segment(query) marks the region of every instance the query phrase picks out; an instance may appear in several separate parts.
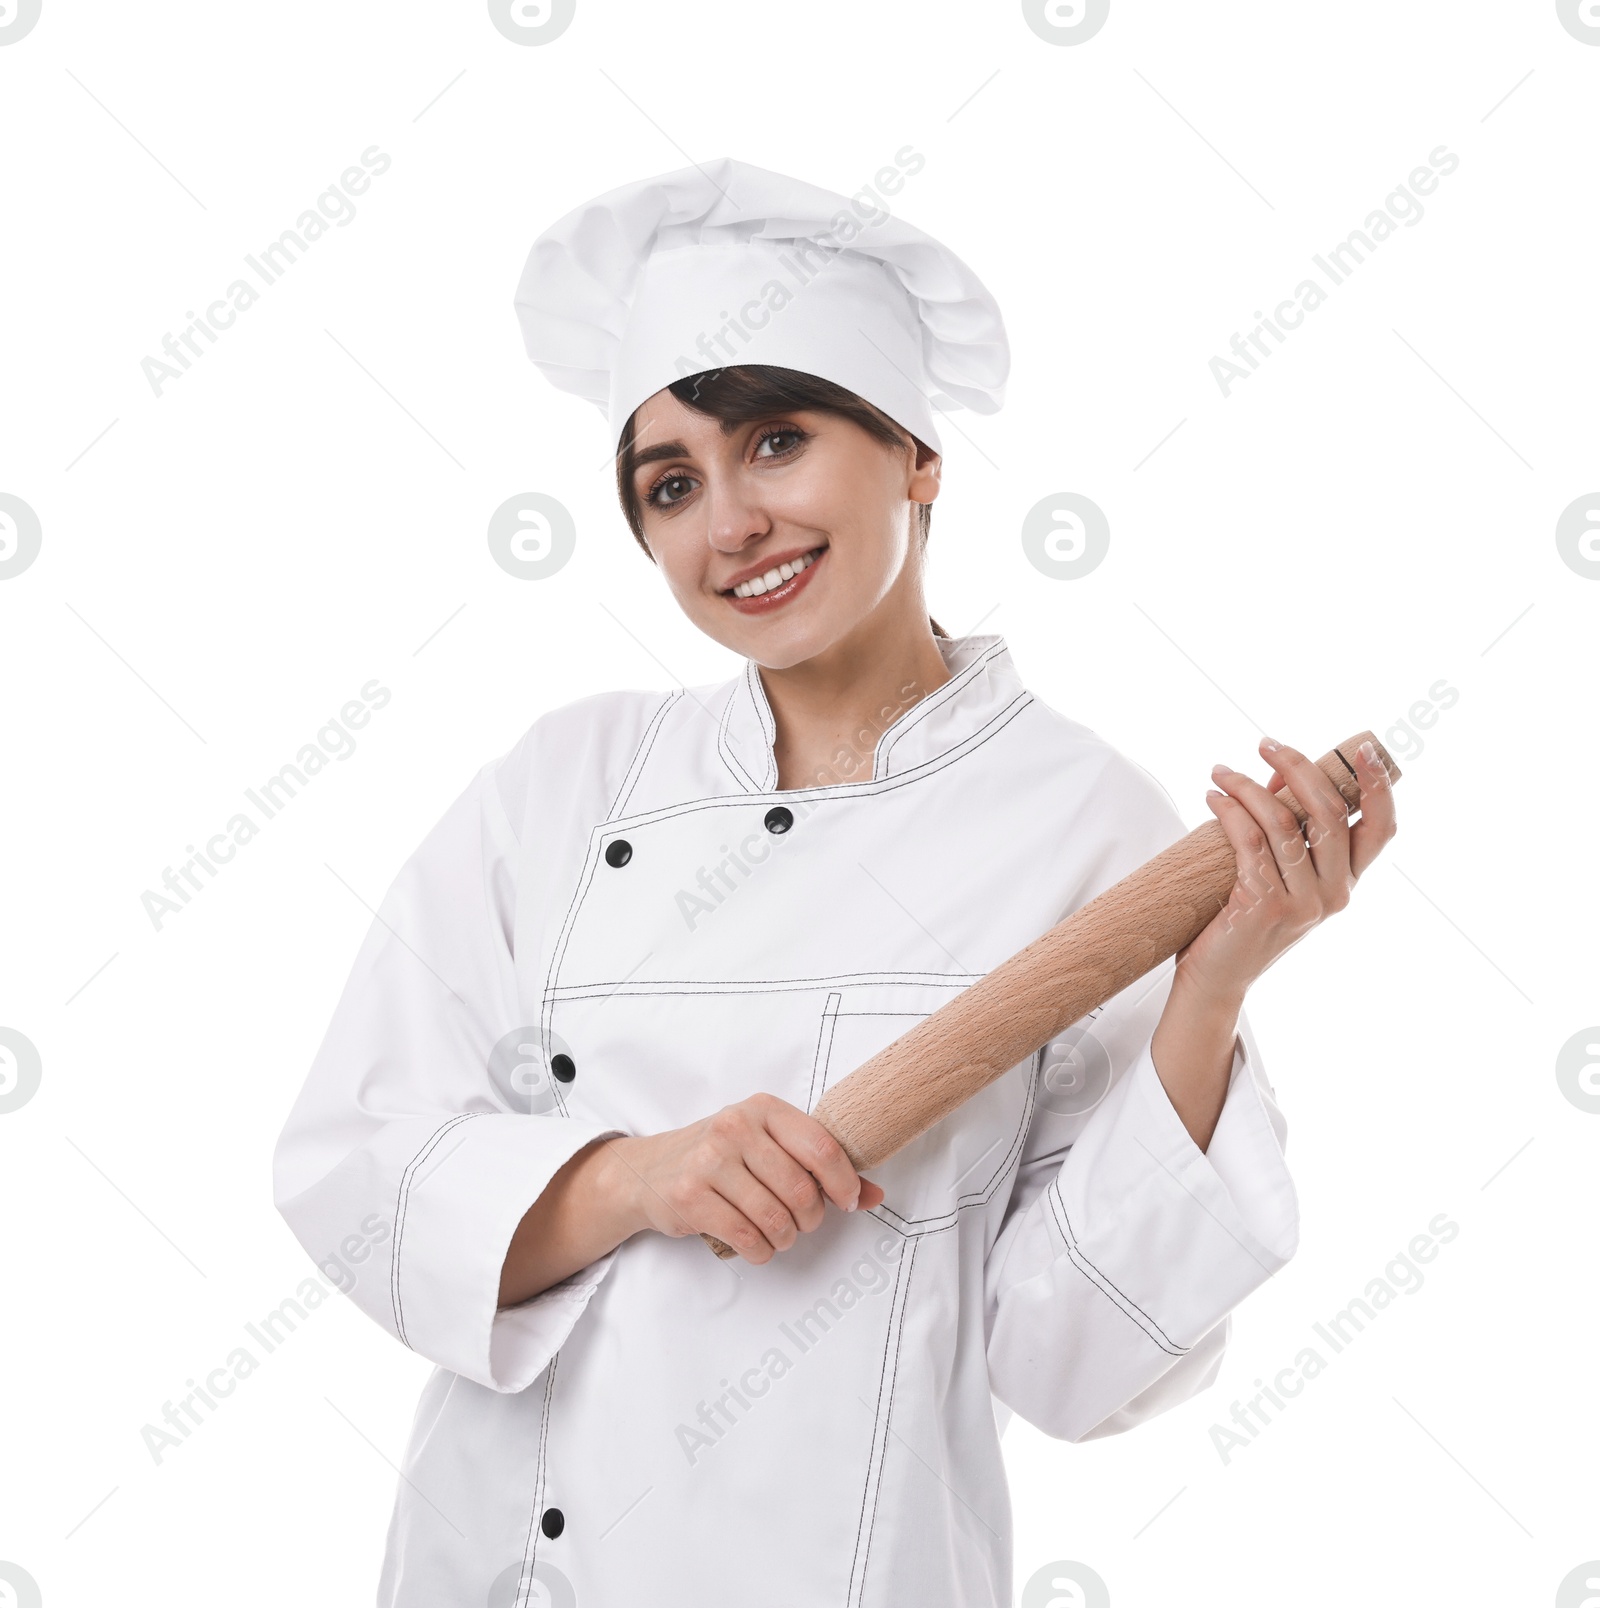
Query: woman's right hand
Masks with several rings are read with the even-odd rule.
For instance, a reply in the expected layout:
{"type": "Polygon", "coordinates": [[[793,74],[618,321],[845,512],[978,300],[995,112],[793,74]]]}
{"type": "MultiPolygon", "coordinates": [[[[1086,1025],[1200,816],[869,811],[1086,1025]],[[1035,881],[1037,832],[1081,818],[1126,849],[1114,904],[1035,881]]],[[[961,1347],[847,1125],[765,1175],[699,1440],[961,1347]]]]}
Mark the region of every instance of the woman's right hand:
{"type": "Polygon", "coordinates": [[[881,1187],[859,1176],[839,1142],[816,1119],[773,1094],[757,1093],[691,1125],[652,1136],[613,1138],[600,1147],[615,1168],[612,1184],[625,1195],[628,1217],[639,1225],[675,1237],[704,1233],[720,1239],[753,1264],[763,1264],[821,1223],[827,1199],[844,1211],[875,1207],[884,1199],[881,1187]]]}

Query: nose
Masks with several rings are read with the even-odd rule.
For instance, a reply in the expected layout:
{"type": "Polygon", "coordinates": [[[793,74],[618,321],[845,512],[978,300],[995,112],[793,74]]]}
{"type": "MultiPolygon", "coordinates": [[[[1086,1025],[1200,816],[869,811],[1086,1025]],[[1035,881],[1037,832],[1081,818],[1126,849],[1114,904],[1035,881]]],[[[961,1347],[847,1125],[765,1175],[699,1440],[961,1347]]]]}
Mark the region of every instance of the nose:
{"type": "Polygon", "coordinates": [[[736,553],[771,530],[771,522],[751,487],[739,475],[713,475],[706,483],[703,505],[706,510],[708,542],[717,551],[736,553]]]}

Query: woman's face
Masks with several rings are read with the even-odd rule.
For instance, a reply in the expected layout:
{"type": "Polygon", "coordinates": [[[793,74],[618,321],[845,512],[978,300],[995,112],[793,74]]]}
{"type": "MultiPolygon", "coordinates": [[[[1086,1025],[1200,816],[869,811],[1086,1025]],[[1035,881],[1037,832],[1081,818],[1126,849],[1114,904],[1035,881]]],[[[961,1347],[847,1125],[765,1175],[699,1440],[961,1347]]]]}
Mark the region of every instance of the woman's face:
{"type": "Polygon", "coordinates": [[[666,389],[649,398],[634,415],[635,438],[640,444],[634,479],[645,539],[678,603],[698,628],[733,651],[775,670],[801,663],[856,633],[925,625],[920,563],[914,560],[912,502],[932,502],[939,488],[940,458],[931,453],[915,465],[909,435],[905,453],[894,453],[845,417],[803,409],[777,413],[725,431],[721,422],[686,406],[666,389]]]}

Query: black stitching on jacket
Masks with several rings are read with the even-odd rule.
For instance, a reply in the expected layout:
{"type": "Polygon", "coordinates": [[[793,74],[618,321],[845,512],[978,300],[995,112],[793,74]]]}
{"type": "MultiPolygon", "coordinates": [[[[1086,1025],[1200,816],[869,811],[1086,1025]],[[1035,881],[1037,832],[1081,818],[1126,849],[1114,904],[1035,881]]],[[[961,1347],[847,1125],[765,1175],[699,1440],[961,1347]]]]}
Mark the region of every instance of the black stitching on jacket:
{"type": "Polygon", "coordinates": [[[830,1057],[833,1035],[842,995],[837,992],[830,992],[824,1006],[814,1058],[806,1109],[809,1114],[814,1108],[818,1098],[818,1076],[825,1068],[830,1057]]]}
{"type": "MultiPolygon", "coordinates": [[[[973,681],[978,675],[1002,650],[1000,644],[996,644],[967,666],[947,683],[926,697],[904,717],[904,728],[894,734],[882,751],[883,767],[887,771],[890,753],[906,734],[931,713],[935,712],[973,681]]],[[[894,729],[892,725],[882,736],[887,738],[894,729]]]]}
{"type": "Polygon", "coordinates": [[[738,783],[749,793],[759,793],[761,789],[733,752],[728,740],[728,732],[733,707],[738,695],[738,683],[737,678],[731,688],[718,724],[717,750],[725,765],[738,783]]]}
{"type": "Polygon", "coordinates": [[[539,1520],[543,1506],[543,1498],[547,1474],[547,1441],[557,1363],[560,1355],[559,1350],[552,1357],[546,1369],[546,1386],[541,1407],[541,1420],[536,1461],[533,1500],[530,1516],[528,1536],[525,1542],[523,1569],[524,1576],[536,1561],[540,1532],[539,1520]]]}
{"type": "Polygon", "coordinates": [[[874,971],[785,979],[666,979],[636,982],[628,978],[559,985],[547,990],[552,997],[566,999],[586,997],[595,993],[683,993],[775,993],[820,989],[838,983],[859,983],[869,986],[920,987],[948,985],[964,989],[987,974],[955,974],[938,972],[874,971]]]}
{"type": "Polygon", "coordinates": [[[994,714],[986,724],[943,753],[899,775],[880,780],[827,784],[804,788],[747,792],[738,796],[715,795],[686,800],[632,817],[620,817],[605,824],[620,827],[637,827],[706,809],[747,809],[753,797],[772,797],[781,802],[799,800],[834,801],[870,797],[924,780],[973,753],[997,735],[1023,709],[1035,701],[1032,693],[1023,689],[1008,704],[994,714]]]}
{"type": "Polygon", "coordinates": [[[401,1243],[411,1187],[416,1171],[453,1127],[485,1113],[473,1112],[455,1115],[442,1124],[430,1137],[408,1164],[402,1175],[396,1200],[391,1257],[391,1298],[398,1338],[409,1347],[410,1343],[406,1336],[400,1282],[401,1243]]]}
{"type": "Polygon", "coordinates": [[[649,723],[626,773],[619,793],[607,813],[607,821],[618,816],[643,774],[650,753],[668,712],[683,694],[679,688],[666,696],[649,723]]]}
{"type": "Polygon", "coordinates": [[[908,1307],[913,1266],[918,1242],[914,1239],[902,1250],[900,1272],[895,1293],[900,1302],[898,1314],[892,1315],[885,1332],[884,1349],[874,1421],[874,1430],[863,1487],[863,1492],[847,1594],[847,1603],[858,1603],[865,1588],[866,1552],[870,1550],[872,1527],[876,1512],[876,1498],[888,1452],[889,1418],[892,1414],[894,1385],[897,1376],[901,1337],[908,1307]],[[889,1355],[890,1329],[895,1337],[892,1362],[889,1355]],[[882,1448],[879,1452],[879,1427],[882,1431],[882,1448]],[[861,1570],[859,1588],[857,1582],[857,1563],[861,1570]]]}
{"type": "Polygon", "coordinates": [[[1110,1299],[1163,1350],[1176,1357],[1184,1355],[1193,1348],[1180,1345],[1167,1336],[1156,1322],[1117,1287],[1113,1281],[1084,1255],[1073,1232],[1063,1199],[1059,1192],[1059,1173],[1045,1188],[1052,1214],[1057,1220],[1069,1258],[1076,1267],[1110,1299]]]}

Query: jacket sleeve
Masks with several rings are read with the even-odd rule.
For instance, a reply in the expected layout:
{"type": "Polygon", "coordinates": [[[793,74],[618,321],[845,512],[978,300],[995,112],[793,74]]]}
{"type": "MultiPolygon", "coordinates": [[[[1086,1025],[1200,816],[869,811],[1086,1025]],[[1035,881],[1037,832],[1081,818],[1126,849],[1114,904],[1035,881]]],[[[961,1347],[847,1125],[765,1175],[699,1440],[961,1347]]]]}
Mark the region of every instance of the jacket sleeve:
{"type": "Polygon", "coordinates": [[[519,1391],[539,1377],[616,1257],[614,1252],[525,1303],[497,1311],[499,1276],[513,1231],[562,1163],[591,1141],[620,1131],[515,1107],[516,1087],[491,1077],[491,1055],[521,1028],[513,961],[518,845],[490,763],[453,804],[402,869],[378,909],[274,1152],[274,1203],[323,1274],[401,1342],[437,1364],[498,1392],[519,1391]]]}
{"type": "MultiPolygon", "coordinates": [[[[1248,1021],[1241,1012],[1224,1106],[1205,1152],[1196,1147],[1167,1095],[1151,1056],[1151,1040],[1170,990],[1175,964],[1169,960],[1085,1019],[1039,1055],[1040,1069],[1064,1046],[1073,1073],[1053,1091],[1042,1076],[1017,1178],[984,1272],[992,1392],[1001,1402],[1052,1436],[1077,1441],[1122,1431],[1185,1400],[1212,1382],[1220,1365],[1231,1310],[1293,1257],[1298,1238],[1298,1203],[1284,1160],[1285,1122],[1274,1101],[1248,1021]]],[[[1117,851],[1085,901],[1184,834],[1181,817],[1147,777],[1124,803],[1117,851]]]]}

